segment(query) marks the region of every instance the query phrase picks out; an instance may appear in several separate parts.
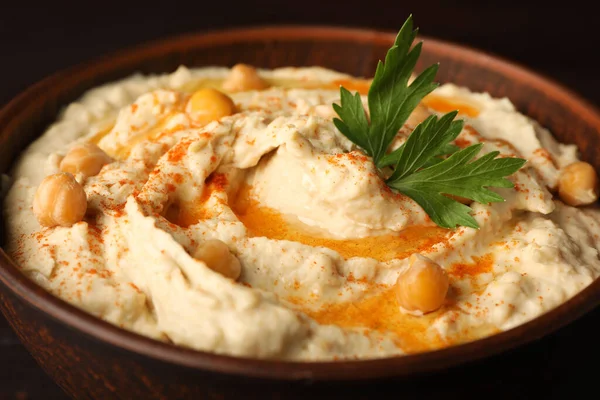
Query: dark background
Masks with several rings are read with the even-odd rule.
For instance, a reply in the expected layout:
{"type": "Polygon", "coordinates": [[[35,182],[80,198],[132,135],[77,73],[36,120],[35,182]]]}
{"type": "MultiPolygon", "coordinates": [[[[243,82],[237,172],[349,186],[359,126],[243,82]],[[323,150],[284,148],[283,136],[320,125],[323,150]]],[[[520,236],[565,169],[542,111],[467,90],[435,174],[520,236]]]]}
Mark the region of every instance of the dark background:
{"type": "MultiPolygon", "coordinates": [[[[38,4],[22,1],[0,6],[0,106],[31,84],[60,69],[130,46],[168,36],[217,28],[266,24],[323,24],[373,28],[396,31],[411,12],[423,34],[476,47],[523,64],[570,87],[596,105],[600,105],[599,55],[600,51],[600,21],[591,1],[520,1],[506,0],[502,2],[468,1],[382,1],[378,0],[314,1],[203,1],[185,2],[167,1],[123,2],[108,1],[48,2],[38,4]]],[[[600,310],[596,310],[570,326],[532,345],[517,351],[518,368],[489,369],[489,393],[472,393],[472,396],[490,395],[501,391],[513,398],[557,398],[572,397],[581,390],[591,389],[590,398],[597,398],[597,366],[600,359],[600,310]]],[[[39,399],[62,398],[62,394],[37,366],[0,315],[0,399],[39,399]]]]}

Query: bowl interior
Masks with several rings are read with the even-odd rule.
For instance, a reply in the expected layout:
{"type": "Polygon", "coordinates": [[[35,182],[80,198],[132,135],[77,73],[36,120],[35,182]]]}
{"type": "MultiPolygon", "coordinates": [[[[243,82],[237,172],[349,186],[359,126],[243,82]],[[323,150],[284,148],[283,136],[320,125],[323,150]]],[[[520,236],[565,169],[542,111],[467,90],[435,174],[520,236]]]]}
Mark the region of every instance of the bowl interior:
{"type": "MultiPolygon", "coordinates": [[[[320,65],[358,76],[373,76],[377,61],[382,58],[394,39],[395,34],[365,30],[321,27],[262,27],[189,35],[143,46],[61,72],[33,86],[16,98],[0,112],[0,173],[6,173],[19,153],[52,122],[63,107],[80,96],[84,91],[100,84],[124,77],[136,72],[147,73],[171,72],[179,66],[231,65],[242,62],[265,68],[320,65]]],[[[41,290],[22,276],[4,253],[0,252],[0,280],[28,302],[67,324],[117,346],[149,356],[184,365],[246,375],[285,379],[307,378],[320,379],[363,379],[376,376],[407,375],[439,369],[499,352],[535,339],[571,321],[600,303],[600,285],[597,281],[567,303],[531,322],[504,333],[474,342],[424,354],[362,362],[318,363],[294,363],[247,360],[198,352],[161,343],[124,331],[88,315],[41,290]]],[[[551,130],[560,141],[579,144],[584,159],[600,169],[600,154],[594,150],[600,137],[600,116],[595,109],[570,91],[515,65],[473,50],[428,38],[423,38],[424,46],[418,69],[439,61],[440,67],[437,80],[466,86],[475,91],[486,91],[496,97],[509,97],[518,109],[551,130]]],[[[4,235],[4,226],[0,224],[0,236],[4,235]]]]}

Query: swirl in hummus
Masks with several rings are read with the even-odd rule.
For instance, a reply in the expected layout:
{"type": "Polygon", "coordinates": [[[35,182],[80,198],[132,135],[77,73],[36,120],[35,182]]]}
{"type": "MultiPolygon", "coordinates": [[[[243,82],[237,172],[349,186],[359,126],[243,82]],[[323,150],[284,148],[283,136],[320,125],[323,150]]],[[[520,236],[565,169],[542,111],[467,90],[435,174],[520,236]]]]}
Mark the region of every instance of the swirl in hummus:
{"type": "Polygon", "coordinates": [[[25,151],[12,172],[13,184],[4,204],[9,236],[6,249],[27,276],[52,293],[98,317],[131,331],[194,349],[246,357],[303,360],[372,358],[426,351],[476,339],[515,327],[561,304],[591,283],[600,273],[598,253],[599,214],[595,207],[570,207],[554,195],[567,167],[578,161],[576,146],[559,144],[548,131],[515,110],[511,102],[446,83],[427,96],[397,135],[396,148],[426,115],[458,109],[466,124],[455,143],[460,147],[483,142],[483,152],[500,151],[501,155],[527,158],[527,166],[510,177],[516,187],[496,190],[507,200],[501,203],[471,205],[480,230],[464,227],[449,230],[437,227],[414,201],[387,188],[370,159],[335,128],[331,104],[339,101],[339,83],[365,94],[370,82],[321,68],[286,68],[256,71],[247,65],[234,68],[179,69],[170,75],[132,77],[91,90],[65,109],[59,120],[25,151]],[[95,174],[76,169],[58,178],[82,185],[87,203],[82,221],[62,227],[57,216],[55,227],[40,226],[32,205],[39,185],[46,176],[59,173],[71,162],[66,153],[85,142],[98,145],[103,156],[95,174]],[[395,281],[409,266],[412,254],[420,254],[443,268],[450,284],[441,308],[425,314],[400,308],[395,281]],[[207,108],[223,103],[217,111],[207,108]]]}

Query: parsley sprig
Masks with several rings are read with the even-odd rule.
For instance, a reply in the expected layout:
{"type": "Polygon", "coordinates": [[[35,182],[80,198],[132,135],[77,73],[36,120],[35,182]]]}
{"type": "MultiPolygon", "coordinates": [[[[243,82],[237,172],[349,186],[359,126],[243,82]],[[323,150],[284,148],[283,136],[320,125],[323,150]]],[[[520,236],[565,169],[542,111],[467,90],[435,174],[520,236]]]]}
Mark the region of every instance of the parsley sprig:
{"type": "Polygon", "coordinates": [[[514,184],[506,178],[522,167],[527,161],[519,158],[497,158],[499,151],[490,152],[474,160],[483,144],[477,144],[461,149],[452,144],[463,128],[463,120],[454,120],[457,111],[448,113],[439,118],[433,115],[415,127],[404,144],[392,152],[387,152],[390,145],[403,125],[422,99],[439,85],[433,81],[438,69],[438,63],[429,67],[408,84],[421,52],[422,42],[412,46],[419,29],[413,30],[412,16],[408,17],[397,36],[394,44],[388,51],[384,63],[380,60],[368,94],[369,122],[359,93],[351,94],[345,87],[340,88],[341,100],[340,105],[332,104],[339,117],[334,119],[335,126],[350,140],[363,149],[379,169],[392,168],[392,173],[386,181],[387,185],[417,202],[437,225],[446,228],[453,228],[459,225],[478,228],[478,224],[471,215],[471,208],[447,196],[452,195],[463,197],[480,203],[500,202],[505,200],[498,194],[487,187],[510,188],[514,184]]]}

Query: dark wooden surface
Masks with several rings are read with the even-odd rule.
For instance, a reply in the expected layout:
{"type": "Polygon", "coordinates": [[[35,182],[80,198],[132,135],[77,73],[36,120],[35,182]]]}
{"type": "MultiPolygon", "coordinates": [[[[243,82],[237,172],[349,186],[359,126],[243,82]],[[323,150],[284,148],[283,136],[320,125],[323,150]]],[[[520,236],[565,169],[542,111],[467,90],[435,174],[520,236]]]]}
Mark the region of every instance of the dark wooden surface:
{"type": "MultiPolygon", "coordinates": [[[[3,56],[0,65],[0,104],[4,103],[25,87],[54,71],[125,46],[179,33],[225,26],[253,25],[265,23],[315,23],[360,26],[396,30],[409,12],[413,12],[417,24],[425,34],[472,45],[498,54],[534,68],[570,86],[596,104],[600,106],[600,80],[597,75],[597,51],[600,41],[594,11],[583,2],[571,2],[567,5],[549,2],[504,1],[502,6],[478,1],[449,2],[431,1],[403,6],[393,6],[383,1],[348,1],[342,6],[327,2],[307,1],[285,4],[280,1],[258,1],[239,4],[229,2],[224,6],[206,5],[201,2],[155,6],[105,2],[94,7],[86,2],[49,2],[34,8],[30,4],[3,6],[0,15],[0,46],[3,56]]],[[[529,398],[538,392],[554,399],[567,396],[576,388],[595,388],[594,373],[582,363],[600,358],[600,346],[598,342],[600,311],[596,310],[576,323],[537,343],[519,351],[521,363],[532,366],[521,375],[506,378],[491,371],[489,389],[510,388],[516,398],[529,398]]],[[[62,398],[62,393],[37,366],[18,341],[4,320],[0,318],[0,399],[43,399],[62,398]]]]}

